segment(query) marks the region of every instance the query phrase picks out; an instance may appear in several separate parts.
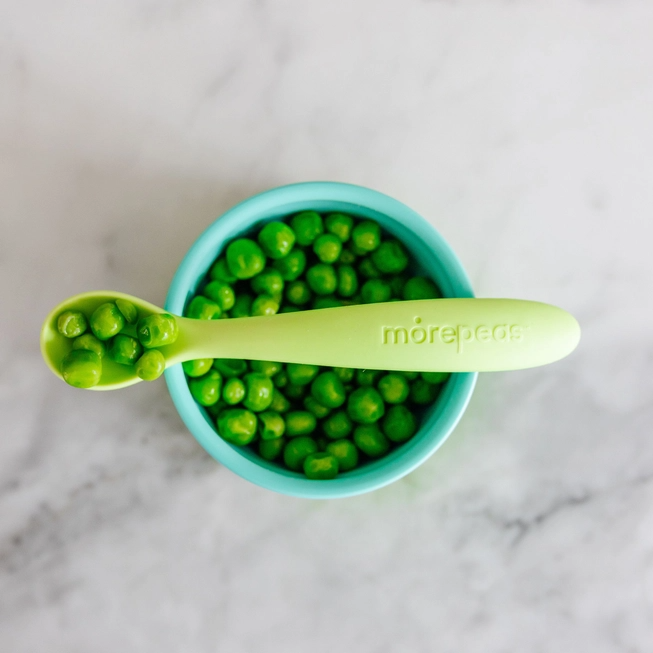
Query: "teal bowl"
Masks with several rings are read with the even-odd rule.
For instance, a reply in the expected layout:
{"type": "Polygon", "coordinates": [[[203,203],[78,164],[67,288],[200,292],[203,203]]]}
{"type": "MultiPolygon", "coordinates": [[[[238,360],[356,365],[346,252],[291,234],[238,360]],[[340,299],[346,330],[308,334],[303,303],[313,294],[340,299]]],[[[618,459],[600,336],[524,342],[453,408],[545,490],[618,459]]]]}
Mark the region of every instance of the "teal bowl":
{"type": "MultiPolygon", "coordinates": [[[[309,209],[324,213],[341,212],[375,220],[387,231],[402,241],[412,254],[420,272],[427,274],[437,282],[445,297],[474,297],[470,282],[460,262],[449,246],[427,221],[399,201],[368,188],[333,182],[306,182],[275,188],[252,197],[231,208],[204,231],[186,254],[172,280],[164,307],[172,313],[181,315],[213,262],[229,241],[270,221],[309,209]]],[[[181,364],[165,371],[166,380],[173,401],[184,423],[203,448],[215,459],[240,476],[260,486],[283,494],[314,499],[341,498],[371,491],[400,479],[429,458],[447,438],[460,419],[471,397],[477,377],[477,373],[460,373],[451,376],[434,404],[425,411],[419,431],[412,439],[378,461],[368,463],[333,480],[312,480],[261,458],[253,450],[233,446],[219,436],[208,413],[192,399],[181,364]]],[[[269,359],[276,359],[272,350],[269,359]]]]}

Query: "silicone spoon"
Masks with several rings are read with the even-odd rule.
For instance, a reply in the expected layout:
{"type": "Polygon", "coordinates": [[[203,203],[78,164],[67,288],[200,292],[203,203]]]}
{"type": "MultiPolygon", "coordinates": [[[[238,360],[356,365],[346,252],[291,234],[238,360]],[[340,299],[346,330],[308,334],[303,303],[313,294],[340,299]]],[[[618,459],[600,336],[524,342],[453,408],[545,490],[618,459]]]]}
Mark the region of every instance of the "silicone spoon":
{"type": "MultiPolygon", "coordinates": [[[[233,358],[314,364],[326,366],[369,369],[454,372],[515,370],[547,364],[563,358],[574,350],[580,339],[580,326],[570,314],[557,307],[532,301],[507,299],[437,299],[370,304],[288,313],[271,316],[207,321],[178,317],[179,336],[174,344],[161,348],[167,367],[187,360],[203,358],[233,358]]],[[[72,307],[89,315],[102,303],[122,297],[137,306],[140,316],[166,311],[134,296],[110,291],[96,291],[73,296],[58,305],[47,317],[41,330],[41,348],[44,359],[55,374],[61,378],[60,367],[63,358],[71,348],[71,341],[58,333],[56,323],[58,314],[72,307]]],[[[128,386],[140,381],[132,367],[115,363],[104,357],[101,381],[93,390],[110,390],[128,386]]],[[[135,335],[135,327],[127,327],[124,331],[135,335]]]]}

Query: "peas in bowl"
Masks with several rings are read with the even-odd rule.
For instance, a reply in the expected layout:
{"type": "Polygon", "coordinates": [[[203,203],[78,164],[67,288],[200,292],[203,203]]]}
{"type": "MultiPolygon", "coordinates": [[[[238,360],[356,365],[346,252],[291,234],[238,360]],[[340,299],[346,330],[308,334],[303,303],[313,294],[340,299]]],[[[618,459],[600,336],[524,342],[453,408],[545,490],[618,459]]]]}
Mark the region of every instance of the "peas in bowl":
{"type": "MultiPolygon", "coordinates": [[[[215,458],[240,475],[264,487],[292,495],[319,498],[347,496],[375,489],[405,475],[434,452],[457,423],[473,390],[476,374],[438,375],[322,367],[277,362],[272,350],[268,361],[208,360],[170,367],[165,373],[174,403],[194,436],[215,458]]],[[[448,246],[425,221],[401,203],[371,190],[344,184],[317,182],[277,188],[245,201],[217,220],[192,247],[174,277],[166,304],[167,311],[201,319],[237,319],[300,310],[321,310],[362,303],[473,296],[466,275],[448,246]],[[218,308],[205,309],[210,302],[218,308]]]]}

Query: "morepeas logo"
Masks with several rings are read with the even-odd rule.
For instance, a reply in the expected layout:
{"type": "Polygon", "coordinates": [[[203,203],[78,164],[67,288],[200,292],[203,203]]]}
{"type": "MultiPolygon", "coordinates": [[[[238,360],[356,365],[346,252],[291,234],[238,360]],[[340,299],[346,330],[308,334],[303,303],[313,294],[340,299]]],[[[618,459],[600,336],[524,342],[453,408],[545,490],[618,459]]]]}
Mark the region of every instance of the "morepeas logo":
{"type": "Polygon", "coordinates": [[[408,328],[400,326],[381,326],[381,344],[416,344],[416,345],[441,343],[456,346],[457,353],[462,353],[465,343],[477,342],[482,343],[493,342],[523,342],[525,326],[515,324],[475,325],[477,326],[459,325],[421,325],[422,319],[418,317],[414,317],[415,326],[408,328]]]}

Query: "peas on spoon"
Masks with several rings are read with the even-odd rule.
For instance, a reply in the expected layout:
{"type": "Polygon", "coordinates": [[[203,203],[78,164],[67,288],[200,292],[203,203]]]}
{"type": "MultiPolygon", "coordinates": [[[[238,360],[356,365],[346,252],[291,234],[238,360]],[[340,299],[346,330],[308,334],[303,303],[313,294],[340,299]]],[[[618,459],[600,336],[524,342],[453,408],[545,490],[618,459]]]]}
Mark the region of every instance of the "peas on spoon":
{"type": "MultiPolygon", "coordinates": [[[[579,343],[580,329],[575,319],[560,308],[532,301],[500,299],[431,299],[397,302],[385,302],[227,320],[205,320],[172,316],[153,304],[132,296],[112,291],[96,291],[73,296],[54,308],[44,322],[41,333],[41,350],[46,363],[62,379],[62,361],[72,351],[75,340],[62,334],[58,327],[59,317],[67,310],[93,316],[99,308],[94,333],[117,333],[115,322],[122,323],[119,333],[138,339],[145,349],[156,348],[165,359],[165,367],[196,359],[240,359],[371,370],[437,372],[495,371],[522,369],[551,363],[571,353],[579,343]],[[138,324],[132,324],[105,306],[118,300],[130,301],[138,312],[138,324]]],[[[100,381],[91,389],[108,390],[126,387],[142,380],[134,365],[124,365],[104,355],[100,381]]],[[[321,404],[336,407],[340,405],[339,378],[335,372],[319,380],[311,392],[321,404]]],[[[265,386],[265,402],[257,395],[268,376],[257,372],[250,381],[254,409],[265,410],[268,397],[272,397],[272,388],[265,386]]],[[[151,378],[161,365],[160,357],[139,369],[143,378],[151,378]]],[[[357,416],[369,408],[358,404],[350,408],[357,416]]],[[[89,366],[96,365],[96,358],[90,357],[89,366]]],[[[367,403],[377,398],[365,396],[367,403]]]]}

